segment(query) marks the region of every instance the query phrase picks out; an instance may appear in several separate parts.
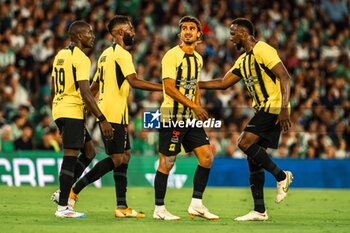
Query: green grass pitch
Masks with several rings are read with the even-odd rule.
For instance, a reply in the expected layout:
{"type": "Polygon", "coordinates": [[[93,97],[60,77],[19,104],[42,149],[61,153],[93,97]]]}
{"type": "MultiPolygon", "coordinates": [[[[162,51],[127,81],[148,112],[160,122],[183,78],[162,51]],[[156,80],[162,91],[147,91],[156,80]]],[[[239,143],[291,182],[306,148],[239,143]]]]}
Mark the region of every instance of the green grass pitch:
{"type": "Polygon", "coordinates": [[[152,187],[128,187],[127,198],[129,206],[145,213],[146,219],[118,219],[114,218],[115,200],[114,187],[106,187],[98,189],[93,187],[89,187],[82,191],[79,197],[80,199],[76,206],[76,210],[86,213],[88,217],[81,219],[59,219],[54,216],[56,207],[50,200],[50,196],[58,187],[51,186],[42,188],[36,187],[14,187],[0,186],[0,232],[7,233],[33,232],[37,233],[48,232],[52,233],[97,232],[140,233],[157,232],[195,232],[201,233],[208,232],[289,232],[350,232],[350,190],[314,189],[296,189],[292,187],[286,199],[280,204],[274,204],[275,189],[265,189],[265,200],[269,217],[267,222],[235,222],[233,218],[248,213],[252,208],[252,200],[249,188],[216,188],[208,187],[204,195],[204,204],[214,213],[221,218],[217,221],[210,221],[196,217],[192,219],[186,212],[191,199],[192,188],[176,189],[168,189],[165,201],[167,209],[172,213],[181,217],[180,221],[170,221],[152,220],[154,205],[154,192],[152,187]]]}

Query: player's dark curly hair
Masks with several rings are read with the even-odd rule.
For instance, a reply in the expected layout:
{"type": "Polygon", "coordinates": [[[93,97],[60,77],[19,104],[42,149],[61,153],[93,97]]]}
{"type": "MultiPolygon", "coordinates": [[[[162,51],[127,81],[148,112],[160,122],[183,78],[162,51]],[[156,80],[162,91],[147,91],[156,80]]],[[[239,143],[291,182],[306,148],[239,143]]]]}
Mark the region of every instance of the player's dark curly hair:
{"type": "Polygon", "coordinates": [[[179,28],[181,31],[181,28],[183,24],[183,23],[188,22],[192,22],[196,24],[198,29],[198,31],[202,32],[201,31],[201,25],[200,21],[196,18],[192,16],[185,16],[181,18],[179,22],[179,28]]]}
{"type": "Polygon", "coordinates": [[[255,31],[253,23],[249,20],[245,18],[238,18],[232,21],[232,25],[235,24],[239,26],[245,27],[248,31],[250,35],[254,36],[255,35],[255,31]]]}
{"type": "Polygon", "coordinates": [[[198,30],[201,34],[197,39],[199,40],[197,41],[201,41],[202,33],[202,27],[200,21],[196,18],[192,16],[185,16],[181,18],[179,22],[179,28],[181,32],[181,28],[183,24],[183,23],[187,22],[191,22],[195,23],[198,29],[198,30]]]}
{"type": "Polygon", "coordinates": [[[130,18],[128,16],[120,15],[116,15],[116,16],[112,18],[108,24],[107,28],[110,33],[112,34],[112,31],[115,26],[120,24],[124,24],[130,22],[130,18]]]}

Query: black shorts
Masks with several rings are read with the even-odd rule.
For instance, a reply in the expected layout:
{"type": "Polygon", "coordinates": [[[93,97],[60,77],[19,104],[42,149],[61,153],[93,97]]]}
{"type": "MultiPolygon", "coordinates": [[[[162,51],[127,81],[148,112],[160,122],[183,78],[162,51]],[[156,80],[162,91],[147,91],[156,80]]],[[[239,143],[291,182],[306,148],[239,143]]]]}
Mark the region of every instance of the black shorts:
{"type": "Polygon", "coordinates": [[[85,121],[81,119],[65,118],[60,118],[55,121],[55,122],[62,136],[63,146],[64,149],[72,149],[79,150],[84,148],[84,144],[92,139],[91,138],[91,137],[87,130],[85,126],[85,121]]]}
{"type": "Polygon", "coordinates": [[[114,130],[114,135],[112,140],[107,140],[103,137],[102,130],[101,132],[103,140],[105,147],[105,151],[107,155],[117,154],[121,154],[125,152],[126,150],[130,150],[130,144],[129,137],[127,129],[128,125],[117,124],[115,123],[111,123],[112,126],[114,130]]]}
{"type": "Polygon", "coordinates": [[[281,131],[280,126],[280,124],[275,125],[278,118],[278,115],[269,113],[263,111],[259,111],[249,122],[244,130],[245,131],[250,132],[254,134],[259,136],[260,138],[257,144],[265,148],[270,148],[277,149],[278,147],[279,140],[281,131]]]}
{"type": "Polygon", "coordinates": [[[198,127],[190,128],[164,128],[162,127],[159,131],[159,152],[167,156],[171,156],[176,155],[181,151],[181,144],[183,145],[186,152],[190,152],[194,149],[203,145],[210,145],[209,140],[203,128],[196,128],[198,127]]]}

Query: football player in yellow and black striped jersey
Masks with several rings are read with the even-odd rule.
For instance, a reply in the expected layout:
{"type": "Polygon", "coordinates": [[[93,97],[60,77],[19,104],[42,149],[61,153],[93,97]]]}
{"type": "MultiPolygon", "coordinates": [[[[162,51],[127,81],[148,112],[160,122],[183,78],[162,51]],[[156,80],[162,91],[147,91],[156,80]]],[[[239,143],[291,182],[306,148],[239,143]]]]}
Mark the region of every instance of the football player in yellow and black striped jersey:
{"type": "Polygon", "coordinates": [[[84,105],[97,117],[101,120],[100,126],[103,128],[103,135],[108,140],[113,139],[113,129],[101,112],[94,100],[89,88],[89,75],[91,63],[89,59],[85,54],[86,50],[93,47],[94,36],[90,25],[83,21],[75,21],[70,27],[68,32],[72,43],[66,48],[59,51],[54,60],[52,75],[52,81],[51,96],[53,100],[52,105],[52,109],[53,117],[60,131],[63,141],[64,154],[60,172],[60,192],[56,192],[51,199],[59,204],[55,214],[58,217],[76,218],[86,216],[84,214],[73,211],[68,205],[68,200],[69,192],[75,180],[79,177],[95,155],[95,151],[90,137],[84,125],[84,105]],[[77,158],[80,150],[82,150],[82,154],[77,158]]]}
{"type": "Polygon", "coordinates": [[[266,152],[266,148],[277,148],[281,130],[286,131],[291,125],[289,115],[290,81],[290,77],[279,57],[276,50],[265,42],[255,40],[254,35],[254,26],[248,19],[238,18],[233,21],[230,28],[231,40],[238,49],[244,48],[245,52],[239,57],[233,66],[223,79],[214,80],[206,82],[200,82],[200,88],[207,89],[225,89],[243,79],[253,101],[253,106],[255,110],[255,115],[248,124],[240,137],[238,145],[240,149],[246,153],[250,170],[250,182],[255,206],[253,211],[246,215],[235,219],[239,221],[254,220],[267,220],[268,218],[265,208],[263,196],[264,174],[264,169],[272,173],[275,177],[277,181],[277,188],[276,203],[281,202],[287,194],[288,188],[292,178],[291,172],[287,171],[282,171],[269,157],[266,152]]]}
{"type": "Polygon", "coordinates": [[[114,169],[114,176],[116,188],[117,206],[115,213],[115,217],[134,217],[141,218],[145,215],[127,207],[126,196],[127,177],[126,174],[130,157],[130,146],[129,137],[127,132],[128,120],[128,107],[129,85],[136,88],[153,91],[162,91],[162,85],[150,83],[137,78],[131,54],[125,49],[132,44],[135,36],[130,19],[126,16],[117,15],[108,23],[108,29],[114,39],[114,43],[103,52],[98,61],[98,65],[94,80],[91,86],[91,90],[94,95],[99,94],[99,101],[98,105],[107,120],[111,123],[114,130],[114,136],[113,140],[104,140],[106,153],[109,157],[96,164],[93,169],[78,181],[72,191],[77,195],[84,187],[98,179],[108,172],[114,169]]]}
{"type": "MultiPolygon", "coordinates": [[[[198,84],[200,71],[203,66],[203,62],[202,57],[194,50],[201,36],[201,26],[199,20],[191,16],[184,16],[179,23],[181,44],[169,50],[164,56],[162,62],[162,73],[164,100],[161,106],[161,122],[176,123],[197,117],[200,120],[205,120],[209,117],[207,113],[200,105],[200,98],[198,84]]],[[[179,217],[173,215],[166,210],[164,204],[168,175],[173,166],[182,144],[186,151],[194,151],[199,161],[199,163],[194,178],[194,187],[191,205],[188,210],[188,213],[193,216],[200,216],[209,219],[218,219],[218,216],[212,214],[206,209],[202,203],[202,196],[206,186],[213,159],[213,155],[210,149],[208,138],[203,128],[184,128],[172,126],[168,128],[161,127],[159,134],[159,164],[155,178],[154,184],[155,192],[155,210],[152,218],[166,220],[179,220],[179,217]]]]}

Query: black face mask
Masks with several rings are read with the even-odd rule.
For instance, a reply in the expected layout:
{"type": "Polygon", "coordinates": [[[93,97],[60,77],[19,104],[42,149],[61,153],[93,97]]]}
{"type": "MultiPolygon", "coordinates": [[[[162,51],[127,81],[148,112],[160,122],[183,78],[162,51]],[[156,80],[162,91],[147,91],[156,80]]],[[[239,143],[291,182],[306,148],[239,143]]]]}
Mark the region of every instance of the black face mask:
{"type": "Polygon", "coordinates": [[[131,46],[133,44],[134,40],[134,36],[130,36],[132,35],[126,33],[123,38],[123,41],[126,46],[131,46]]]}

